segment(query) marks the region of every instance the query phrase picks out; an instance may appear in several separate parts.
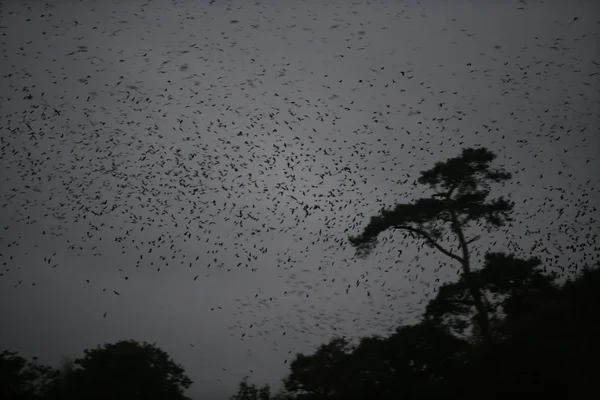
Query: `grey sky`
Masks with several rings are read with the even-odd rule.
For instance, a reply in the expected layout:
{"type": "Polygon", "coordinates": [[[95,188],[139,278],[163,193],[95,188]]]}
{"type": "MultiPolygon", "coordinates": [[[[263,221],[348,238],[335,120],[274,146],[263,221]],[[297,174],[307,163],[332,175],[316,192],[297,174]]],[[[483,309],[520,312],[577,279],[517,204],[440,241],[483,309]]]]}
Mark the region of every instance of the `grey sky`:
{"type": "Polygon", "coordinates": [[[548,244],[547,265],[592,262],[592,254],[572,244],[592,243],[598,230],[599,139],[598,40],[600,5],[597,1],[307,1],[127,1],[85,1],[4,1],[1,6],[0,211],[0,345],[55,365],[62,355],[80,356],[84,348],[128,338],[155,342],[184,366],[194,382],[189,395],[219,400],[231,394],[244,374],[254,382],[278,384],[295,352],[310,352],[337,333],[354,337],[385,332],[400,323],[414,322],[434,288],[433,279],[455,277],[455,266],[433,271],[441,259],[395,235],[367,260],[356,260],[347,241],[382,207],[419,196],[421,188],[411,185],[421,171],[469,146],[485,146],[498,153],[498,162],[515,175],[512,183],[495,191],[515,200],[517,221],[509,231],[483,235],[475,250],[529,249],[538,241],[548,244]]]}

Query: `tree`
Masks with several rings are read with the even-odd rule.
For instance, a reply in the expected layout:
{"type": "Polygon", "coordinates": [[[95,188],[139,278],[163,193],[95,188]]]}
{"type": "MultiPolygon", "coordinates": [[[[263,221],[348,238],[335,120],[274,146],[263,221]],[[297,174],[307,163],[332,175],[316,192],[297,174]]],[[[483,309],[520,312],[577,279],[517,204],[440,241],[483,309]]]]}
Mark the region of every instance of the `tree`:
{"type": "Polygon", "coordinates": [[[397,328],[395,332],[386,338],[375,337],[363,338],[352,354],[354,363],[360,371],[364,392],[362,398],[395,399],[401,398],[412,399],[448,398],[452,388],[451,381],[462,359],[462,353],[468,349],[468,343],[453,336],[446,329],[425,321],[415,325],[397,328]]]}
{"type": "Polygon", "coordinates": [[[480,328],[482,339],[489,344],[492,339],[488,310],[485,299],[475,281],[471,279],[471,263],[469,245],[472,241],[465,237],[465,230],[472,224],[485,221],[489,231],[502,226],[510,219],[509,214],[512,210],[513,203],[501,197],[487,201],[491,183],[498,183],[511,179],[511,174],[501,169],[494,169],[489,165],[496,157],[492,152],[484,148],[468,148],[463,150],[461,155],[443,162],[439,162],[431,169],[422,172],[418,182],[429,186],[435,193],[428,198],[423,198],[407,204],[397,204],[393,210],[382,209],[380,215],[373,217],[360,235],[349,238],[351,244],[356,248],[358,257],[367,257],[376,246],[378,234],[390,229],[395,229],[405,232],[405,237],[410,236],[420,238],[428,245],[460,264],[467,288],[477,311],[476,321],[480,328]],[[449,236],[453,236],[459,243],[460,254],[455,254],[439,243],[449,236]]]}
{"type": "Polygon", "coordinates": [[[74,361],[71,357],[64,356],[61,360],[60,365],[53,378],[48,384],[45,391],[45,395],[42,397],[46,400],[63,399],[69,399],[73,390],[75,365],[74,361]]]}
{"type": "Polygon", "coordinates": [[[469,294],[468,278],[485,294],[488,294],[487,309],[493,320],[498,321],[502,315],[509,315],[513,317],[525,313],[530,310],[535,301],[544,301],[559,289],[553,282],[555,276],[544,274],[540,268],[541,262],[538,258],[522,259],[516,257],[512,254],[507,255],[503,253],[487,253],[485,257],[484,265],[481,269],[471,272],[469,276],[463,274],[457,282],[444,284],[439,290],[435,298],[430,301],[426,309],[425,318],[439,326],[445,326],[450,328],[458,334],[463,334],[468,327],[477,325],[469,323],[474,321],[473,309],[475,305],[469,294]]]}
{"type": "Polygon", "coordinates": [[[332,339],[329,343],[321,345],[314,354],[308,356],[299,353],[290,365],[291,372],[284,381],[284,386],[287,391],[295,394],[298,400],[339,399],[343,398],[351,375],[351,365],[349,361],[350,353],[353,349],[348,340],[339,337],[332,339]]]}
{"type": "MultiPolygon", "coordinates": [[[[600,351],[600,290],[600,268],[586,271],[574,280],[559,287],[554,281],[555,275],[545,275],[537,258],[520,259],[511,254],[491,253],[485,256],[484,267],[471,273],[471,280],[490,295],[489,307],[494,316],[494,341],[489,344],[461,339],[450,332],[454,326],[449,317],[471,316],[473,303],[463,301],[470,292],[463,276],[458,282],[445,284],[436,298],[430,301],[423,319],[417,325],[401,327],[387,337],[374,336],[362,338],[354,347],[345,338],[335,338],[311,355],[298,354],[291,364],[291,371],[283,382],[294,400],[391,400],[458,399],[462,400],[501,399],[524,393],[535,396],[557,396],[586,399],[596,398],[595,378],[600,375],[600,366],[596,359],[600,351]]],[[[470,317],[465,324],[476,325],[470,317]]]]}
{"type": "Polygon", "coordinates": [[[496,399],[504,399],[511,395],[527,393],[531,396],[544,396],[585,399],[597,398],[596,380],[600,373],[600,366],[597,361],[597,356],[600,352],[600,312],[600,290],[600,268],[586,272],[561,287],[546,291],[530,291],[522,297],[527,299],[518,302],[520,306],[507,309],[506,315],[498,329],[503,334],[486,354],[477,356],[477,348],[472,348],[472,364],[464,372],[469,379],[496,399]]]}
{"type": "Polygon", "coordinates": [[[271,393],[271,389],[269,385],[267,384],[264,385],[264,386],[259,389],[258,393],[257,400],[271,400],[272,398],[271,393]]]}
{"type": "Polygon", "coordinates": [[[271,387],[267,384],[260,388],[256,385],[248,382],[248,378],[246,375],[239,384],[238,391],[236,394],[230,397],[230,400],[273,400],[276,398],[271,395],[271,387]]]}
{"type": "Polygon", "coordinates": [[[370,399],[393,400],[400,398],[413,399],[427,399],[439,395],[442,399],[453,387],[450,381],[462,360],[462,353],[468,349],[468,343],[451,335],[447,330],[426,321],[416,325],[400,327],[388,337],[375,336],[362,338],[357,346],[352,346],[344,339],[337,338],[322,346],[312,355],[299,354],[291,364],[291,372],[284,381],[287,390],[295,395],[296,400],[366,400],[370,399]]]}
{"type": "Polygon", "coordinates": [[[25,400],[37,399],[42,394],[47,383],[53,376],[53,370],[49,367],[40,365],[36,363],[27,361],[16,352],[5,350],[0,353],[0,398],[4,399],[25,400]]]}
{"type": "Polygon", "coordinates": [[[232,400],[258,400],[258,389],[255,384],[248,383],[248,378],[246,375],[239,384],[238,392],[229,399],[232,400]]]}
{"type": "Polygon", "coordinates": [[[69,373],[68,398],[86,398],[91,400],[100,399],[128,400],[142,399],[180,400],[189,399],[182,394],[193,382],[185,374],[184,369],[173,361],[167,353],[152,344],[128,340],[110,344],[106,344],[95,349],[84,349],[84,357],[75,360],[73,369],[69,373]]]}

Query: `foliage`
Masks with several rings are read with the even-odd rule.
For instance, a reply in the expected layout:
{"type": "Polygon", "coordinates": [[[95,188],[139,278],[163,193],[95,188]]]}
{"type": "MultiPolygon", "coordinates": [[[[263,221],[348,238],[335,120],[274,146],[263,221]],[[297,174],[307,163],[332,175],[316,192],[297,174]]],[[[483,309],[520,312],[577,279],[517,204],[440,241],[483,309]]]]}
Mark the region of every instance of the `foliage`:
{"type": "Polygon", "coordinates": [[[576,279],[553,291],[544,293],[530,293],[526,295],[528,307],[524,309],[509,310],[502,325],[498,327],[503,339],[496,344],[488,356],[482,363],[474,365],[471,372],[482,387],[496,387],[496,398],[505,398],[505,395],[524,393],[583,399],[597,397],[595,382],[600,373],[600,366],[597,361],[597,356],[600,352],[600,312],[600,295],[598,291],[600,284],[600,268],[584,273],[576,279]]]}
{"type": "Polygon", "coordinates": [[[230,397],[230,400],[273,400],[276,398],[272,396],[270,386],[267,384],[262,387],[258,387],[254,384],[248,382],[248,378],[246,375],[239,384],[238,392],[234,395],[230,397]]]}
{"type": "MultiPolygon", "coordinates": [[[[296,400],[359,400],[376,398],[381,400],[404,399],[500,399],[519,394],[556,396],[585,399],[596,393],[595,380],[600,374],[600,367],[595,358],[600,352],[600,315],[597,311],[600,307],[600,269],[586,272],[576,279],[559,288],[553,281],[553,276],[545,276],[539,269],[540,262],[535,257],[526,260],[499,253],[486,255],[486,266],[475,275],[491,293],[502,294],[494,304],[506,309],[496,320],[495,328],[497,336],[491,347],[475,342],[465,341],[451,334],[449,326],[427,314],[440,309],[431,305],[437,302],[439,306],[450,299],[442,295],[434,299],[422,321],[418,325],[401,327],[388,337],[375,336],[362,338],[357,346],[350,346],[346,339],[337,338],[322,346],[312,355],[298,355],[285,382],[286,387],[296,400]],[[507,274],[499,273],[504,268],[507,274]]],[[[445,285],[452,293],[466,290],[460,282],[445,285]]]]}
{"type": "Polygon", "coordinates": [[[349,379],[348,371],[345,367],[350,365],[347,359],[352,348],[349,343],[345,338],[335,338],[328,343],[320,346],[313,356],[298,355],[295,360],[291,363],[291,375],[283,382],[287,391],[298,393],[299,395],[298,399],[307,399],[330,398],[335,394],[335,388],[337,388],[349,379]]]}
{"type": "Polygon", "coordinates": [[[540,268],[541,262],[538,258],[520,259],[511,254],[507,255],[503,253],[487,253],[482,268],[467,275],[463,274],[457,282],[446,284],[441,286],[435,298],[428,303],[424,317],[442,326],[446,326],[455,332],[462,335],[468,327],[474,327],[474,303],[470,296],[467,279],[471,280],[485,293],[489,295],[486,299],[487,311],[497,319],[503,314],[515,315],[526,311],[533,301],[541,299],[538,295],[550,295],[557,289],[553,282],[554,276],[544,274],[540,268]]]}
{"type": "Polygon", "coordinates": [[[63,373],[54,383],[52,394],[53,398],[84,398],[92,400],[97,399],[148,399],[179,400],[188,399],[182,393],[193,383],[185,374],[183,368],[172,361],[168,354],[154,345],[145,342],[141,343],[131,340],[127,340],[111,344],[106,344],[95,349],[84,349],[84,357],[75,360],[70,368],[67,362],[63,367],[63,373]]]}
{"type": "Polygon", "coordinates": [[[401,203],[396,205],[393,210],[382,209],[380,215],[373,217],[360,235],[350,237],[349,241],[356,249],[359,257],[367,257],[376,246],[378,235],[391,228],[403,230],[426,241],[428,245],[459,261],[463,260],[460,256],[454,255],[437,243],[448,231],[447,226],[454,234],[459,229],[465,229],[471,223],[475,223],[483,219],[492,227],[500,227],[510,220],[509,215],[514,205],[502,197],[486,202],[490,189],[490,183],[500,183],[511,178],[511,174],[503,170],[490,168],[490,163],[497,157],[485,148],[475,149],[469,148],[463,150],[461,155],[444,162],[439,162],[431,169],[422,172],[418,182],[429,186],[435,192],[431,197],[419,199],[412,203],[406,204],[401,203]]]}
{"type": "Polygon", "coordinates": [[[494,169],[489,165],[497,156],[485,148],[467,148],[457,157],[438,163],[431,169],[422,172],[418,182],[429,186],[435,193],[428,198],[423,198],[407,204],[397,204],[393,210],[382,209],[380,215],[372,217],[360,236],[350,236],[349,241],[356,248],[357,256],[365,258],[376,247],[378,235],[391,228],[403,231],[407,235],[423,239],[426,244],[452,259],[460,263],[464,279],[463,283],[468,291],[477,312],[473,317],[479,329],[475,330],[484,342],[490,344],[492,340],[490,317],[479,284],[471,279],[470,253],[467,245],[472,242],[465,237],[465,231],[471,224],[486,220],[488,232],[510,220],[509,215],[513,208],[513,203],[501,197],[487,201],[491,183],[500,183],[511,178],[511,174],[501,169],[494,169]],[[452,233],[459,242],[461,254],[455,254],[439,243],[452,233]]]}
{"type": "MultiPolygon", "coordinates": [[[[436,298],[431,301],[421,322],[412,326],[403,326],[387,337],[375,336],[362,338],[355,346],[345,337],[337,337],[322,345],[311,355],[298,354],[291,364],[289,373],[284,382],[286,391],[273,395],[269,384],[259,388],[244,378],[232,400],[327,400],[460,399],[500,399],[525,393],[531,396],[560,396],[565,398],[590,399],[596,394],[595,381],[600,374],[597,356],[600,352],[600,291],[600,265],[559,286],[554,281],[554,276],[542,274],[538,258],[523,259],[501,253],[486,254],[484,268],[473,273],[473,277],[490,295],[489,310],[503,310],[495,319],[494,329],[496,340],[489,346],[461,339],[451,333],[452,325],[440,317],[468,312],[451,304],[467,292],[462,276],[457,282],[445,284],[436,298]]],[[[56,370],[30,362],[11,350],[0,353],[0,398],[13,400],[98,399],[185,399],[182,393],[191,383],[184,373],[163,351],[150,344],[122,341],[84,351],[84,357],[74,360],[64,359],[60,368],[56,370]]]]}
{"type": "Polygon", "coordinates": [[[426,396],[443,387],[447,378],[461,361],[459,356],[466,347],[466,343],[452,336],[445,330],[428,323],[424,323],[417,325],[398,328],[394,334],[387,338],[376,336],[363,338],[357,346],[349,346],[347,339],[335,338],[323,345],[312,355],[298,355],[292,364],[290,373],[284,381],[287,390],[295,395],[296,400],[341,399],[395,399],[399,396],[426,396]]]}
{"type": "Polygon", "coordinates": [[[45,387],[49,379],[53,378],[53,370],[49,367],[40,365],[36,363],[27,361],[16,352],[5,350],[0,353],[0,398],[4,399],[25,400],[35,399],[42,394],[45,387]]]}

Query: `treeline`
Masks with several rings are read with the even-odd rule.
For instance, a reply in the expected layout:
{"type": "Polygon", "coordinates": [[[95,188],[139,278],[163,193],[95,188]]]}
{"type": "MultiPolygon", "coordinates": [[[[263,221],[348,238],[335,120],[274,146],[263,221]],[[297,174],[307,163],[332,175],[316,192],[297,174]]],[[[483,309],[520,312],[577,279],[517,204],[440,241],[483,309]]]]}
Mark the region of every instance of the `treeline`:
{"type": "Polygon", "coordinates": [[[562,285],[556,284],[553,276],[544,274],[537,259],[523,260],[510,255],[496,253],[487,255],[484,267],[473,274],[482,288],[491,294],[489,301],[493,339],[491,345],[476,339],[477,333],[464,334],[476,326],[464,277],[457,282],[443,285],[437,295],[428,305],[420,324],[398,327],[394,333],[386,337],[375,336],[362,338],[355,346],[343,337],[334,338],[311,355],[298,354],[290,366],[290,370],[283,382],[284,390],[273,396],[268,386],[259,387],[245,379],[240,383],[238,391],[230,400],[306,400],[491,399],[506,399],[509,395],[548,396],[567,399],[589,399],[598,397],[597,381],[600,373],[600,268],[590,269],[562,285]]]}
{"type": "Polygon", "coordinates": [[[29,361],[12,351],[5,350],[0,353],[0,399],[7,400],[140,400],[191,400],[183,394],[192,383],[181,366],[175,363],[167,353],[150,343],[142,343],[132,340],[125,340],[110,344],[106,344],[93,349],[84,349],[84,356],[76,359],[64,359],[59,369],[41,365],[34,359],[29,361]]]}
{"type": "MultiPolygon", "coordinates": [[[[292,362],[281,391],[275,394],[268,385],[260,387],[244,378],[231,400],[311,400],[482,399],[505,399],[508,395],[551,396],[573,399],[597,398],[596,382],[600,375],[600,268],[585,270],[576,278],[558,286],[553,276],[543,273],[537,258],[525,260],[499,253],[486,255],[485,267],[472,274],[490,295],[488,304],[493,328],[493,343],[489,345],[477,339],[475,317],[463,277],[456,282],[443,285],[428,305],[420,323],[401,327],[387,337],[365,337],[353,345],[343,337],[334,338],[309,355],[298,354],[292,362]]],[[[119,400],[189,400],[183,393],[192,383],[181,366],[175,363],[167,353],[152,344],[129,340],[85,350],[83,357],[65,361],[57,368],[45,366],[6,350],[0,353],[0,398],[10,400],[108,399],[119,400]]]]}

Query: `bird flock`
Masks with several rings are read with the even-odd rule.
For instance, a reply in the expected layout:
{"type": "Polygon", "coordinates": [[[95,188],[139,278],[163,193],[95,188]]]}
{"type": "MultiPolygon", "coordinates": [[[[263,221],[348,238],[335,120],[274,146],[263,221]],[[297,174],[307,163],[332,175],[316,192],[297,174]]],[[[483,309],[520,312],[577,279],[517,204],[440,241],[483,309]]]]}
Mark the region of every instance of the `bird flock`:
{"type": "MultiPolygon", "coordinates": [[[[421,172],[471,146],[484,146],[498,154],[497,163],[514,175],[510,183],[492,190],[515,201],[514,223],[495,235],[473,226],[472,235],[481,234],[472,254],[479,259],[490,249],[540,256],[546,266],[569,278],[581,265],[598,262],[599,112],[597,42],[597,15],[570,14],[524,0],[505,6],[523,40],[505,42],[458,12],[447,11],[439,2],[289,2],[289,9],[274,1],[241,2],[212,0],[203,3],[156,1],[101,4],[85,1],[68,5],[22,1],[2,5],[0,119],[0,291],[10,298],[52,283],[36,279],[37,271],[48,270],[65,280],[79,259],[102,266],[72,285],[87,285],[87,291],[129,302],[131,284],[175,276],[183,289],[203,283],[224,288],[199,306],[203,313],[222,313],[229,336],[251,352],[259,340],[277,350],[286,364],[296,351],[320,344],[334,334],[353,336],[389,331],[401,322],[414,320],[439,286],[456,275],[456,267],[421,243],[386,234],[372,258],[356,260],[346,238],[358,232],[379,209],[427,195],[415,182],[421,172]],[[97,281],[103,273],[118,278],[97,281]],[[536,26],[536,15],[549,16],[536,26]]],[[[102,309],[97,318],[108,322],[112,312],[102,309]]],[[[465,5],[468,14],[478,15],[474,5],[465,5]]]]}

